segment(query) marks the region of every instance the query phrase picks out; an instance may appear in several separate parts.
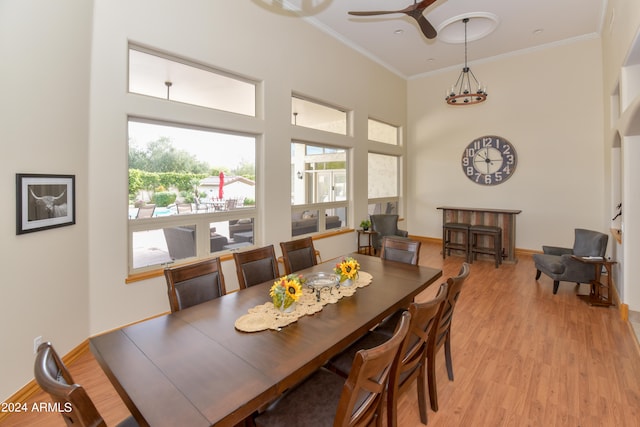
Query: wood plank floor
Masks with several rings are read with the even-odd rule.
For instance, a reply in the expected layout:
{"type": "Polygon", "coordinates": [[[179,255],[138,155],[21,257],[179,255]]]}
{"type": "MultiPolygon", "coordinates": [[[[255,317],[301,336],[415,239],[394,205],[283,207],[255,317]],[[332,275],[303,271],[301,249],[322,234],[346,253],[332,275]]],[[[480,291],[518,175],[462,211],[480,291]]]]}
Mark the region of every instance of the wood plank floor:
{"type": "MultiPolygon", "coordinates": [[[[621,321],[617,308],[590,307],[576,297],[576,284],[561,283],[558,295],[552,295],[552,280],[543,276],[537,283],[531,256],[520,256],[517,265],[504,264],[496,270],[492,261],[477,261],[471,267],[471,274],[464,286],[454,315],[452,345],[455,381],[448,380],[442,351],[438,354],[437,363],[439,412],[428,411],[429,426],[596,426],[640,426],[640,356],[637,343],[628,323],[621,321]]],[[[129,413],[91,355],[88,351],[69,367],[76,381],[84,385],[108,424],[113,425],[129,413]]],[[[457,256],[442,261],[438,244],[425,243],[421,253],[421,264],[443,269],[444,277],[455,276],[463,260],[457,256]]],[[[62,419],[58,414],[27,414],[12,414],[1,424],[8,426],[64,426],[62,419]]],[[[415,390],[411,390],[401,396],[399,403],[399,426],[404,427],[420,426],[415,390]]],[[[44,394],[37,394],[28,403],[50,401],[44,394]]],[[[418,297],[425,301],[436,291],[434,287],[418,297]]],[[[584,284],[580,292],[588,291],[584,284]]]]}

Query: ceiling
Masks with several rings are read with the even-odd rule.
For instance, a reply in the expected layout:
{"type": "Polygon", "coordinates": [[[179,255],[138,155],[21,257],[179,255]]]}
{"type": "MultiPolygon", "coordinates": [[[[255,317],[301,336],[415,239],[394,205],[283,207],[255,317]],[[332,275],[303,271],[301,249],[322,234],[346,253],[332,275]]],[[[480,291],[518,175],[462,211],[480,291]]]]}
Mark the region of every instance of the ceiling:
{"type": "Polygon", "coordinates": [[[363,17],[348,15],[348,11],[401,10],[413,4],[414,0],[250,0],[256,5],[277,14],[293,16],[300,16],[348,45],[373,59],[399,75],[408,78],[451,67],[461,67],[464,63],[464,24],[460,23],[463,16],[473,15],[467,25],[468,37],[468,62],[471,67],[475,61],[589,37],[597,37],[608,22],[604,22],[604,15],[607,0],[437,0],[425,9],[424,15],[439,32],[438,37],[429,41],[421,32],[414,19],[404,14],[393,14],[363,17]],[[491,30],[489,16],[495,16],[495,29],[487,35],[472,41],[475,35],[491,30]],[[440,31],[441,25],[456,18],[455,22],[440,31]],[[445,37],[458,40],[454,42],[444,41],[445,37]],[[480,13],[484,18],[473,18],[480,13]]]}

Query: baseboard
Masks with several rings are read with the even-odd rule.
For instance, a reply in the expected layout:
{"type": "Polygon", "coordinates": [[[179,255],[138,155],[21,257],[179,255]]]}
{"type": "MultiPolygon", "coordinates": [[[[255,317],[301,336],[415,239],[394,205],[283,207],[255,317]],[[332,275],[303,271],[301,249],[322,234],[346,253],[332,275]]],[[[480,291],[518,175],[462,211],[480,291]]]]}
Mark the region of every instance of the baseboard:
{"type": "MultiPolygon", "coordinates": [[[[427,243],[434,243],[442,245],[442,238],[427,237],[423,236],[413,235],[409,235],[409,238],[427,243]]],[[[530,256],[535,254],[544,253],[540,250],[535,250],[527,249],[515,248],[515,255],[525,255],[530,256]]]]}
{"type": "MultiPolygon", "coordinates": [[[[42,391],[35,379],[33,379],[19,390],[8,398],[5,402],[25,402],[36,394],[42,391]]],[[[68,353],[62,357],[63,363],[68,366],[89,350],[89,342],[87,338],[80,344],[74,348],[68,353]]],[[[1,422],[12,413],[10,412],[0,412],[0,422],[1,422]]]]}

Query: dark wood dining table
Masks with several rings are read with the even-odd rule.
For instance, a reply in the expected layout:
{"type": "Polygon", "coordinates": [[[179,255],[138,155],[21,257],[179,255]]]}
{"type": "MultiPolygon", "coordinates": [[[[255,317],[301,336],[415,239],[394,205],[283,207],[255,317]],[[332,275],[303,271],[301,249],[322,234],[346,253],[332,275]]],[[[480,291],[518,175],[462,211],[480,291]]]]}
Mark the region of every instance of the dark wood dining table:
{"type": "MultiPolygon", "coordinates": [[[[372,284],[358,289],[354,296],[341,298],[336,304],[328,304],[318,313],[303,317],[278,331],[274,330],[246,333],[235,329],[234,322],[251,308],[269,301],[268,292],[272,282],[251,287],[187,309],[147,320],[90,338],[90,348],[98,362],[140,425],[161,426],[233,426],[323,365],[332,357],[397,309],[408,306],[414,297],[441,278],[442,270],[399,263],[354,253],[349,255],[359,260],[362,271],[372,274],[372,284]]],[[[338,259],[333,259],[301,272],[330,272],[338,259]]]]}

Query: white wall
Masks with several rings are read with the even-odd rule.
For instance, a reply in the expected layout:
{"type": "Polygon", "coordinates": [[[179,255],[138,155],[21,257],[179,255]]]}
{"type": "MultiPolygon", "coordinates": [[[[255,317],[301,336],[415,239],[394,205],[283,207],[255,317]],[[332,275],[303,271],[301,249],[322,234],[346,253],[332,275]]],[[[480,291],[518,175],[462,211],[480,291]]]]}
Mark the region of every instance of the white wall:
{"type": "Polygon", "coordinates": [[[640,29],[640,2],[624,0],[608,0],[602,36],[603,50],[603,93],[605,101],[604,128],[604,143],[607,148],[615,152],[621,152],[621,159],[617,162],[620,169],[612,171],[611,194],[621,193],[621,199],[612,203],[623,202],[621,223],[623,228],[622,245],[617,245],[616,268],[619,292],[630,311],[630,317],[637,321],[640,316],[640,288],[638,284],[640,265],[636,261],[640,252],[640,225],[638,221],[640,185],[637,164],[640,160],[639,137],[637,133],[638,126],[637,103],[639,98],[637,65],[623,76],[622,66],[637,64],[638,36],[640,29]],[[628,55],[634,47],[636,51],[635,60],[629,61],[628,55]],[[635,113],[628,108],[630,104],[636,105],[635,113]]]}
{"type": "Polygon", "coordinates": [[[89,333],[88,280],[88,197],[87,148],[89,117],[89,77],[92,3],[80,0],[62,0],[54,2],[31,0],[0,0],[0,123],[3,167],[0,173],[0,185],[4,208],[0,210],[0,258],[3,263],[3,276],[0,282],[2,339],[0,355],[0,396],[8,397],[30,380],[33,368],[33,341],[36,336],[55,341],[56,347],[64,354],[84,340],[89,333]],[[72,174],[76,176],[77,225],[16,236],[15,173],[72,174]]]}
{"type": "Polygon", "coordinates": [[[408,177],[409,193],[408,226],[412,234],[441,238],[441,212],[435,209],[441,205],[489,208],[519,209],[523,212],[517,216],[516,248],[540,250],[542,244],[573,246],[574,228],[581,227],[608,232],[605,210],[604,176],[609,165],[602,142],[602,84],[600,39],[587,39],[557,46],[469,64],[477,78],[488,84],[488,99],[485,103],[469,106],[448,106],[444,99],[444,92],[457,78],[461,68],[410,80],[408,86],[409,136],[408,177]],[[517,151],[518,165],[514,175],[504,183],[494,186],[482,186],[470,181],[462,171],[461,160],[463,150],[473,139],[484,135],[499,135],[510,141],[517,151]]]}

